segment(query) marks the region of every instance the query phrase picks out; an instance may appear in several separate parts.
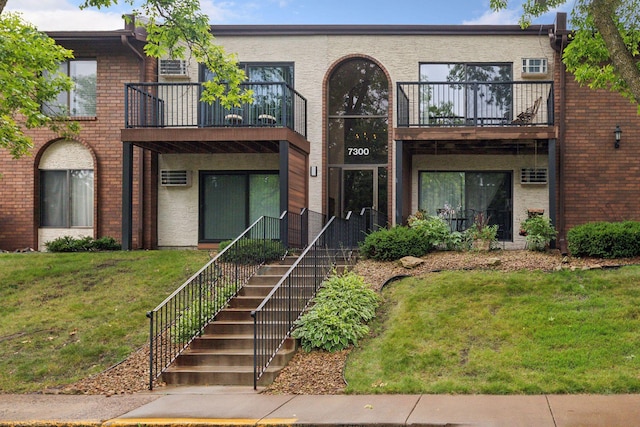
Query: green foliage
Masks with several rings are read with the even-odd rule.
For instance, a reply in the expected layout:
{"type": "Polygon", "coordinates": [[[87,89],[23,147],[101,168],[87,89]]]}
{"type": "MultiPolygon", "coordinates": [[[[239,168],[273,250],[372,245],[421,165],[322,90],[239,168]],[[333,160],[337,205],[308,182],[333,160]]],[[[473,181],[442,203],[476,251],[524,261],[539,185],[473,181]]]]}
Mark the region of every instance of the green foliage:
{"type": "Polygon", "coordinates": [[[367,235],[364,241],[360,245],[360,254],[366,258],[382,261],[391,261],[399,259],[405,256],[411,256],[420,257],[434,250],[434,244],[427,239],[424,234],[419,228],[411,227],[396,226],[389,229],[381,229],[367,235]]]}
{"type": "MultiPolygon", "coordinates": [[[[250,239],[241,239],[237,241],[236,245],[230,248],[222,256],[222,260],[226,262],[235,262],[243,264],[252,264],[273,261],[282,258],[286,253],[286,249],[281,242],[274,240],[250,239]]],[[[234,240],[222,241],[219,247],[221,251],[231,244],[234,240]]]]}
{"type": "Polygon", "coordinates": [[[45,243],[46,249],[50,252],[76,252],[99,251],[105,251],[120,250],[121,246],[113,237],[104,237],[97,239],[88,236],[75,238],[71,236],[64,236],[45,243]]]}
{"type": "Polygon", "coordinates": [[[301,340],[302,347],[306,352],[316,348],[328,351],[338,351],[358,342],[362,338],[368,334],[370,328],[365,324],[375,317],[375,311],[379,303],[379,296],[365,283],[363,278],[352,272],[348,272],[340,276],[333,276],[328,279],[315,297],[313,307],[297,321],[292,336],[301,340]]]}
{"type": "Polygon", "coordinates": [[[228,301],[235,293],[235,286],[221,286],[214,289],[213,294],[209,290],[204,296],[203,300],[196,300],[191,307],[187,308],[179,318],[173,328],[171,336],[175,343],[184,343],[199,335],[202,329],[211,318],[220,310],[225,306],[228,301]]]}
{"type": "Polygon", "coordinates": [[[549,218],[541,215],[534,215],[523,221],[520,226],[521,230],[526,236],[527,248],[533,251],[542,251],[546,249],[551,241],[556,238],[557,232],[551,223],[549,218]]]}
{"type": "Polygon", "coordinates": [[[33,145],[31,138],[25,135],[24,130],[41,127],[48,127],[61,137],[73,137],[79,131],[76,123],[67,121],[62,118],[52,118],[41,112],[42,103],[55,100],[58,93],[71,89],[73,83],[68,77],[58,73],[58,64],[73,57],[72,52],[55,44],[54,40],[21,19],[19,15],[5,12],[0,15],[0,80],[1,84],[0,103],[0,148],[7,149],[14,158],[18,158],[29,153],[33,145]]]}
{"type": "MultiPolygon", "coordinates": [[[[145,22],[135,22],[146,29],[148,42],[144,48],[147,55],[158,58],[166,56],[178,59],[193,58],[213,72],[213,80],[203,83],[204,90],[201,96],[201,101],[211,103],[218,98],[225,108],[253,102],[253,92],[241,90],[240,85],[246,78],[244,71],[237,66],[237,58],[225,52],[222,46],[215,44],[215,40],[210,30],[210,18],[201,11],[200,0],[178,0],[174,1],[158,0],[144,0],[133,14],[145,17],[145,22]]],[[[117,4],[118,0],[87,0],[80,6],[83,8],[93,6],[98,8],[109,7],[117,4]]]]}
{"type": "Polygon", "coordinates": [[[575,256],[582,256],[604,258],[622,258],[640,256],[640,222],[632,221],[625,221],[623,222],[593,222],[577,226],[569,230],[567,234],[569,252],[575,256]]]}
{"type": "MultiPolygon", "coordinates": [[[[640,113],[640,87],[637,83],[640,78],[640,70],[637,65],[640,41],[640,16],[637,12],[640,7],[640,1],[636,0],[606,1],[602,0],[576,0],[571,11],[571,25],[572,31],[569,37],[570,42],[563,51],[563,61],[568,71],[574,74],[576,81],[593,89],[608,89],[619,93],[637,104],[640,113]]],[[[523,27],[529,26],[532,19],[568,2],[564,0],[526,0],[523,4],[523,13],[520,22],[523,27]]],[[[505,0],[490,0],[491,7],[495,10],[505,9],[509,2],[505,0]]]]}

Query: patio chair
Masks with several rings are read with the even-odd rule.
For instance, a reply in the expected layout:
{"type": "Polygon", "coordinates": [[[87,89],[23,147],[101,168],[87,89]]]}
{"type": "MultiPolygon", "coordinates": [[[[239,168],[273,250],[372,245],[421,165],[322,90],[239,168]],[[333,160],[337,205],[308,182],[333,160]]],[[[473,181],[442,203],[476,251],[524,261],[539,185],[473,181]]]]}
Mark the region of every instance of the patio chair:
{"type": "Polygon", "coordinates": [[[534,118],[536,115],[540,105],[542,101],[542,97],[539,97],[534,103],[533,105],[529,107],[524,111],[518,114],[517,118],[512,121],[512,124],[523,125],[528,125],[532,123],[534,118]]]}

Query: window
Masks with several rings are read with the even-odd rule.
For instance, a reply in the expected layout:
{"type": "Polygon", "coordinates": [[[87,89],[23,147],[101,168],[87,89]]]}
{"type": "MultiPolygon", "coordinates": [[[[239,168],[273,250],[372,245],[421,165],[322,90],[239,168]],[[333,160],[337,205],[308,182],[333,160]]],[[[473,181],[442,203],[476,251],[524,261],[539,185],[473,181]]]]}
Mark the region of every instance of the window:
{"type": "Polygon", "coordinates": [[[420,81],[424,83],[420,88],[420,107],[421,123],[435,125],[459,125],[464,124],[487,125],[501,124],[508,119],[511,113],[513,93],[512,78],[512,64],[425,63],[420,65],[420,81]]]}
{"type": "Polygon", "coordinates": [[[70,91],[61,92],[55,101],[49,103],[43,107],[45,113],[52,116],[91,117],[96,117],[96,92],[97,64],[96,60],[69,60],[59,65],[59,72],[70,77],[74,83],[74,88],[70,91]]]}
{"type": "Polygon", "coordinates": [[[547,74],[547,58],[523,58],[522,63],[522,74],[547,74]]]}
{"type": "Polygon", "coordinates": [[[93,170],[80,169],[82,170],[40,170],[40,177],[41,192],[40,219],[41,227],[56,227],[60,228],[81,227],[93,227],[94,187],[94,175],[93,170]]]}
{"type": "Polygon", "coordinates": [[[279,175],[276,171],[226,172],[215,172],[203,171],[200,175],[200,242],[218,242],[223,240],[235,238],[256,220],[262,216],[279,217],[280,200],[279,175]]]}
{"type": "Polygon", "coordinates": [[[449,212],[454,219],[466,222],[464,229],[471,225],[475,213],[483,213],[488,219],[491,225],[498,224],[498,239],[503,240],[512,240],[512,172],[443,171],[420,171],[419,176],[419,209],[423,210],[432,215],[436,215],[444,211],[449,212]]]}

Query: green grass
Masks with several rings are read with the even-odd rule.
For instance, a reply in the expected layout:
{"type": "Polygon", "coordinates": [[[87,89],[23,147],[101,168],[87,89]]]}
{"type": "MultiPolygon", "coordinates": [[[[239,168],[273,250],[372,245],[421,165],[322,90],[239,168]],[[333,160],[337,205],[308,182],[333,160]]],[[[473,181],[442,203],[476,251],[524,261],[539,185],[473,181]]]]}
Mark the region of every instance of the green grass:
{"type": "Polygon", "coordinates": [[[74,382],[104,369],[124,359],[148,341],[148,322],[145,315],[209,260],[208,253],[195,251],[132,251],[134,252],[0,254],[0,392],[7,393],[33,392],[74,382]]]}
{"type": "Polygon", "coordinates": [[[619,270],[503,273],[497,272],[447,272],[430,274],[422,278],[410,278],[391,284],[383,293],[385,301],[377,322],[373,327],[374,334],[350,354],[346,369],[347,393],[448,393],[528,394],[553,393],[640,393],[640,267],[626,267],[619,270]]]}

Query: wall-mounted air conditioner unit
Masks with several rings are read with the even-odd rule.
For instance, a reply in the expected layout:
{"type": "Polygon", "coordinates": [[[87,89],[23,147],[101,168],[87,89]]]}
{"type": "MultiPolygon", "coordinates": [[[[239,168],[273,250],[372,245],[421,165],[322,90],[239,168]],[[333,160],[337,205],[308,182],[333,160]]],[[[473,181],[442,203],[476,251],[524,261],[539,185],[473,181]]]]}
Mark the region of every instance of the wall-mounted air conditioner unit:
{"type": "Polygon", "coordinates": [[[522,58],[522,77],[524,78],[528,77],[535,78],[542,78],[548,76],[548,62],[546,58],[522,58]]]}
{"type": "Polygon", "coordinates": [[[521,171],[520,184],[547,184],[548,177],[548,173],[547,168],[522,168],[521,171]]]}
{"type": "Polygon", "coordinates": [[[191,171],[183,170],[160,170],[160,182],[161,186],[174,187],[190,187],[192,183],[191,175],[191,171]]]}
{"type": "Polygon", "coordinates": [[[159,59],[159,75],[167,77],[183,77],[187,76],[187,72],[186,61],[182,60],[174,59],[159,59]]]}

